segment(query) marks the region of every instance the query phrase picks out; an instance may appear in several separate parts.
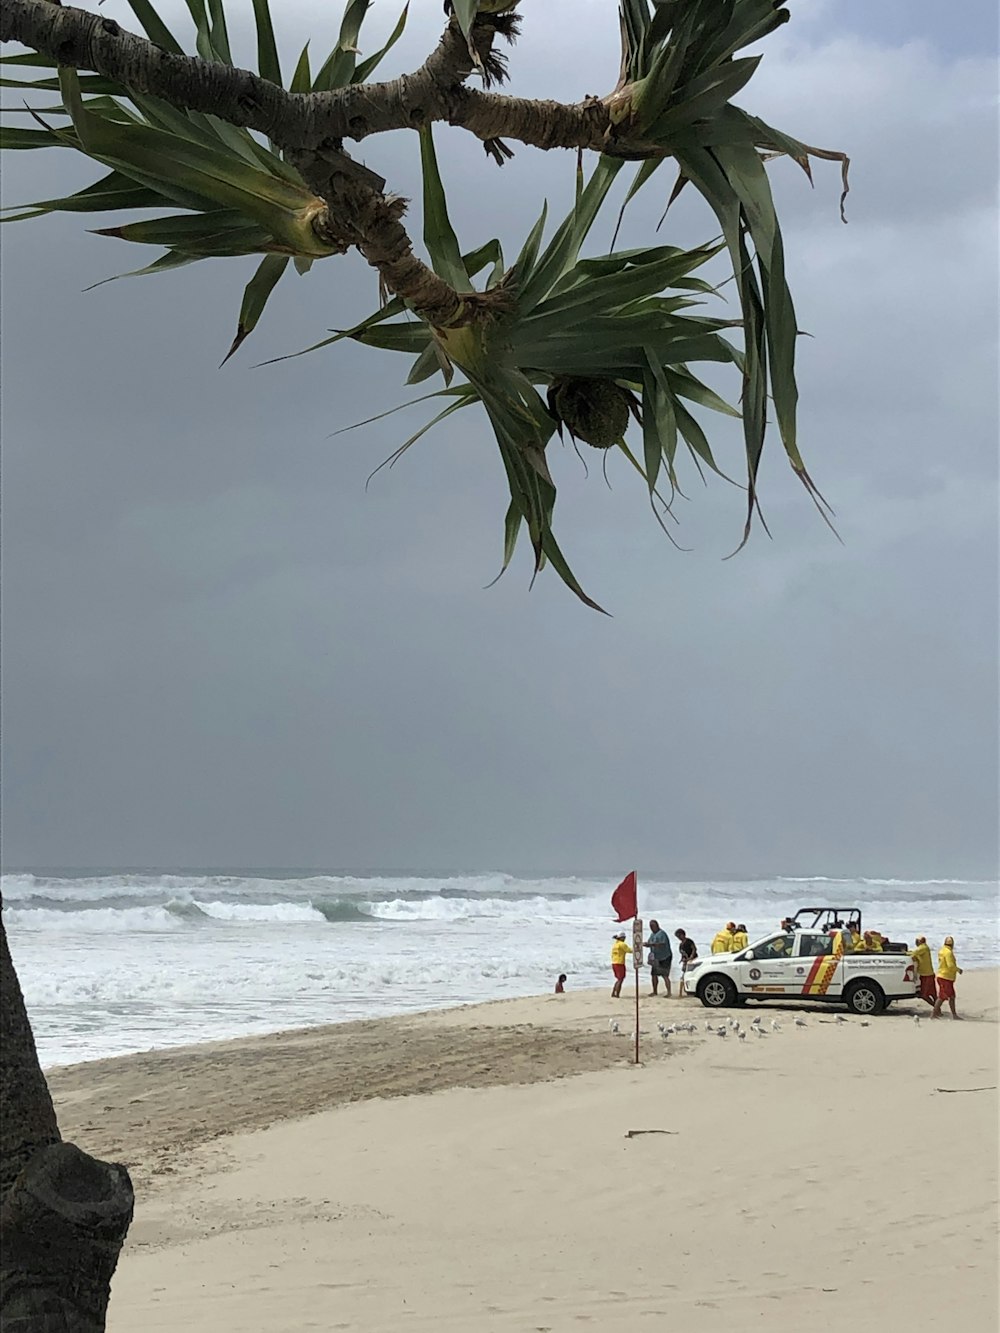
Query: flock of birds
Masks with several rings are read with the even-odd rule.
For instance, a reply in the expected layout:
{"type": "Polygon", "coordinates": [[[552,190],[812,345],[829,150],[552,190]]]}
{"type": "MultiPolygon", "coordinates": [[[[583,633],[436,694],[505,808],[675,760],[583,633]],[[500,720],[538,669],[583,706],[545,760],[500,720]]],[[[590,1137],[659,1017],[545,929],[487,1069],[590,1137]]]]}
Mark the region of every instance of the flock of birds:
{"type": "MultiPolygon", "coordinates": [[[[708,1019],[704,1024],[704,1032],[724,1039],[732,1035],[741,1043],[746,1041],[748,1033],[762,1039],[782,1031],[782,1026],[777,1018],[770,1018],[770,1034],[765,1028],[762,1016],[757,1015],[746,1029],[737,1018],[729,1016],[721,1025],[708,1019]]],[[[668,1041],[677,1034],[695,1034],[700,1030],[694,1022],[684,1022],[668,1025],[658,1022],[656,1027],[663,1041],[668,1041]]],[[[624,1035],[617,1019],[612,1018],[609,1022],[610,1032],[614,1035],[624,1035]]],[[[793,1023],[796,1028],[805,1028],[809,1025],[803,1016],[795,1016],[793,1023]]],[[[835,1018],[836,1025],[847,1024],[848,1019],[838,1013],[835,1018]]],[[[869,1020],[861,1019],[860,1027],[869,1027],[869,1020]]],[[[634,1040],[637,1032],[633,1029],[629,1036],[634,1040]]],[[[921,1019],[915,1014],[914,1021],[918,1025],[921,1019]]]]}

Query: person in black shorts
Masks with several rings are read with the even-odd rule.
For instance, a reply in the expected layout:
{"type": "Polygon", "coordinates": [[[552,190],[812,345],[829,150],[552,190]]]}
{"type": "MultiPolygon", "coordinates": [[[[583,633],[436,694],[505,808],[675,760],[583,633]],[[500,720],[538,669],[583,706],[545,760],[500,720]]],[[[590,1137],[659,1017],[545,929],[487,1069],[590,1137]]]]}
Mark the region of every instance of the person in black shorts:
{"type": "Polygon", "coordinates": [[[695,942],[689,938],[683,929],[678,928],[674,933],[679,943],[678,948],[681,965],[681,975],[678,994],[680,998],[684,993],[685,975],[689,964],[697,958],[697,948],[695,942]]]}

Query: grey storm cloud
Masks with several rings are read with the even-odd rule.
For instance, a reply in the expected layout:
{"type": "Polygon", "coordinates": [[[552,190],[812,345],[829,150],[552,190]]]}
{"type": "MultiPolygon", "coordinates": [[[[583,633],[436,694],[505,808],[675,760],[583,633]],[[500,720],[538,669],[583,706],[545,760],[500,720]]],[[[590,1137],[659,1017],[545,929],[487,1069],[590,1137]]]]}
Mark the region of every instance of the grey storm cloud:
{"type": "MultiPolygon", "coordinates": [[[[255,337],[220,371],[249,266],[235,261],[81,290],[141,261],[68,216],[4,228],[3,606],[4,858],[8,867],[277,866],[609,871],[633,864],[672,875],[783,873],[986,876],[996,871],[997,745],[997,291],[993,26],[981,14],[964,45],[927,6],[794,5],[793,22],[768,44],[747,105],[810,142],[848,150],[854,158],[846,228],[838,219],[838,168],[820,163],[813,190],[790,163],[773,164],[801,327],[801,437],[809,469],[837,511],[837,543],[772,444],[762,491],[771,532],[725,563],[742,530],[743,493],[687,471],[674,550],[654,523],[640,482],[619,459],[586,475],[572,449],[557,455],[557,533],[584,585],[613,615],[585,611],[550,573],[528,591],[530,564],[523,551],[497,586],[505,497],[503,473],[485,420],[470,413],[441,426],[365,487],[367,475],[425,419],[426,404],[340,436],[334,431],[407,400],[395,358],[348,345],[253,370],[254,362],[297,350],[368,313],[378,293],[363,262],[336,259],[280,286],[255,337]]],[[[556,217],[572,196],[573,157],[522,151],[501,173],[466,135],[442,131],[439,150],[461,237],[471,245],[498,234],[512,255],[546,196],[556,217]]],[[[512,62],[515,92],[573,97],[607,90],[618,70],[614,6],[590,0],[571,27],[529,14],[512,62]]],[[[5,205],[69,191],[94,177],[66,154],[11,154],[2,178],[5,205]]],[[[420,196],[413,141],[365,143],[366,160],[409,198],[420,196]]],[[[652,236],[672,180],[666,167],[636,200],[621,236],[627,246],[652,236]]],[[[710,238],[713,219],[683,194],[659,234],[682,244],[710,238]]],[[[415,63],[436,39],[439,7],[418,5],[394,67],[415,63]]],[[[305,7],[281,6],[289,55],[316,23],[305,7]]],[[[712,423],[719,461],[739,475],[739,429],[712,423]]],[[[389,26],[396,13],[380,2],[373,21],[389,26]]]]}

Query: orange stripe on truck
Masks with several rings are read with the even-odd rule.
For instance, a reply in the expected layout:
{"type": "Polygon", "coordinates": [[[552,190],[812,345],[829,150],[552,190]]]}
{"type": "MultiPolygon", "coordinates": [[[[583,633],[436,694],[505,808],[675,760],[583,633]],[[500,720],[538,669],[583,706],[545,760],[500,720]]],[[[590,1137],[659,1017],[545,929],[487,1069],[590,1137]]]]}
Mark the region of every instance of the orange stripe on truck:
{"type": "Polygon", "coordinates": [[[802,989],[802,994],[810,994],[814,980],[821,966],[825,960],[823,956],[820,956],[815,959],[808,975],[802,989]]]}
{"type": "Polygon", "coordinates": [[[832,981],[841,958],[838,954],[819,956],[812,966],[802,989],[802,995],[822,995],[826,993],[832,981]]]}

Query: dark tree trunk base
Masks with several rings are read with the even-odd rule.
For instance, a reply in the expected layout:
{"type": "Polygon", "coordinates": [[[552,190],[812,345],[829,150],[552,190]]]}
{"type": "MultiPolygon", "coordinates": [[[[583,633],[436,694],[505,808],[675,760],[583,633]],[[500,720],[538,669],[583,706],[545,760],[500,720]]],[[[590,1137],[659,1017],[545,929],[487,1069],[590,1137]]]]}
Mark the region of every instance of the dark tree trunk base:
{"type": "Polygon", "coordinates": [[[135,1196],[126,1167],[98,1161],[71,1144],[55,1143],[36,1151],[10,1187],[0,1212],[0,1325],[5,1333],[103,1333],[113,1272],[132,1217],[135,1196]]]}

